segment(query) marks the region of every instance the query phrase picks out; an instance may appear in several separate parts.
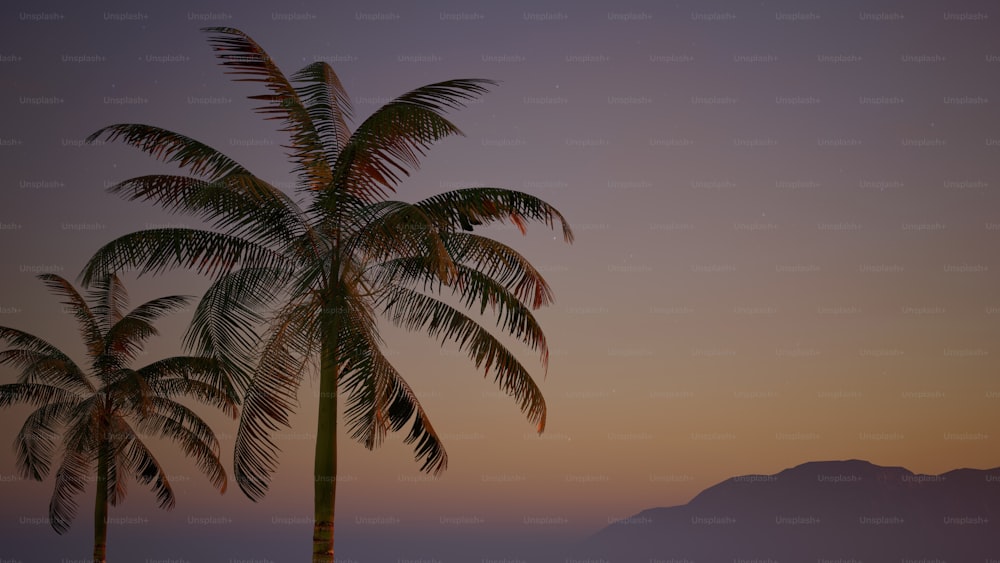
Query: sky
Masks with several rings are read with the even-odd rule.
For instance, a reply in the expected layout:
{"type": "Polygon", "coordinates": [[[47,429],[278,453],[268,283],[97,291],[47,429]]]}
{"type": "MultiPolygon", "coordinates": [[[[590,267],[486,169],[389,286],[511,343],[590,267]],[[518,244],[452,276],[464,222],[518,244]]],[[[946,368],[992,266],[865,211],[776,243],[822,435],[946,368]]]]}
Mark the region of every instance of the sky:
{"type": "MultiPolygon", "coordinates": [[[[110,2],[94,8],[67,2],[8,2],[0,12],[0,324],[31,332],[83,357],[75,327],[34,275],[50,271],[74,280],[91,254],[112,238],[147,227],[201,225],[197,220],[110,195],[104,189],[132,176],[176,171],[123,144],[83,144],[89,134],[112,123],[137,122],[167,127],[213,145],[290,193],[293,179],[276,125],[253,113],[255,85],[230,81],[212,55],[203,26],[233,26],[248,32],[288,74],[319,59],[332,64],[353,100],[357,123],[381,104],[419,85],[455,78],[490,78],[501,84],[451,117],[465,135],[440,142],[396,194],[408,202],[462,186],[503,186],[540,196],[563,212],[577,236],[572,246],[538,223],[523,237],[507,224],[482,231],[516,247],[546,275],[557,302],[537,312],[553,353],[547,374],[530,351],[511,344],[540,384],[548,404],[548,429],[539,437],[509,399],[453,346],[386,327],[389,358],[413,386],[449,451],[449,470],[436,480],[422,474],[398,435],[371,453],[342,434],[337,509],[338,558],[343,561],[517,559],[537,544],[572,542],[645,508],[683,504],[700,491],[733,475],[773,473],[806,461],[857,458],[925,473],[1000,466],[1000,360],[1000,195],[1000,11],[990,2],[462,2],[245,3],[178,2],[156,7],[110,2]]],[[[177,486],[178,504],[171,513],[155,509],[152,495],[133,483],[127,502],[113,509],[108,553],[123,560],[286,561],[308,555],[312,511],[311,468],[317,384],[307,384],[291,429],[274,435],[284,453],[268,497],[253,504],[234,486],[221,497],[171,443],[156,444],[177,486]]],[[[28,409],[0,411],[0,561],[82,561],[90,554],[91,488],[69,535],[57,536],[44,521],[52,483],[20,480],[10,445],[28,409]]],[[[209,280],[181,270],[157,277],[126,276],[134,304],[166,294],[201,294],[209,280]]],[[[177,354],[189,311],[170,318],[142,360],[177,354]]],[[[220,436],[229,469],[235,424],[205,411],[220,436]]],[[[0,383],[17,376],[3,367],[0,383]]]]}

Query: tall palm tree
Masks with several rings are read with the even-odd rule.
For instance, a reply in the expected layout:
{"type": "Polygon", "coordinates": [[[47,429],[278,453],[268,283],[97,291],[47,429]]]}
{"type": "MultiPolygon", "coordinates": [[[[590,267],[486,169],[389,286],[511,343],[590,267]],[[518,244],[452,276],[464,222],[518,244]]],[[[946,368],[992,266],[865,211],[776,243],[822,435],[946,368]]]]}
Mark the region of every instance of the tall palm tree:
{"type": "Polygon", "coordinates": [[[153,321],[188,304],[187,296],[169,296],[151,300],[127,312],[128,296],[117,276],[103,277],[88,294],[89,304],[68,281],[52,273],[38,276],[50,292],[65,299],[62,305],[77,319],[90,364],[83,370],[68,355],[41,338],[13,328],[0,327],[0,339],[14,347],[0,352],[0,365],[9,365],[21,370],[17,383],[0,385],[0,408],[23,402],[38,408],[29,414],[15,440],[17,466],[22,477],[43,480],[49,472],[56,449],[62,454],[49,507],[50,524],[60,535],[68,530],[77,510],[76,496],[82,492],[96,464],[97,482],[94,518],[94,562],[105,562],[108,509],[125,499],[129,478],[150,486],[163,510],[175,506],[174,491],[161,464],[142,440],[141,434],[175,441],[219,490],[224,493],[228,479],[219,458],[220,446],[210,426],[176,398],[190,397],[217,407],[237,418],[237,393],[215,361],[205,357],[179,356],[166,358],[137,369],[129,368],[149,337],[158,334],[153,321]],[[56,445],[58,429],[62,429],[62,444],[56,445]]]}
{"type": "Polygon", "coordinates": [[[146,273],[187,266],[214,279],[198,306],[185,341],[193,350],[219,359],[233,373],[242,375],[244,403],[236,439],[234,469],[239,487],[255,501],[265,494],[280,451],[268,436],[282,425],[288,425],[302,378],[317,365],[320,383],[315,460],[313,561],[333,561],[338,394],[346,395],[345,416],[351,437],[372,450],[389,434],[412,424],[406,437],[424,471],[439,473],[447,467],[447,452],[411,388],[384,355],[376,320],[380,314],[399,327],[423,331],[442,342],[453,341],[509,395],[541,433],[545,426],[546,406],[540,389],[515,355],[461,307],[483,314],[489,305],[499,328],[538,352],[547,367],[546,339],[531,310],[552,302],[552,292],[540,273],[512,247],[472,232],[476,226],[508,220],[524,232],[526,221],[538,220],[555,229],[559,221],[565,241],[573,241],[569,226],[556,208],[529,194],[494,187],[474,187],[446,192],[412,204],[389,197],[436,141],[462,132],[443,115],[484,93],[493,82],[479,79],[450,80],[417,88],[382,106],[352,131],[346,126],[352,115],[351,101],[332,68],[324,62],[309,63],[288,80],[264,50],[244,32],[230,28],[207,28],[222,65],[243,81],[263,83],[268,92],[250,97],[265,103],[258,111],[281,122],[291,141],[287,146],[297,180],[294,196],[284,193],[221,152],[184,135],[151,125],[119,124],[100,129],[89,138],[123,142],[188,171],[189,176],[155,175],[132,178],[109,189],[127,199],[151,201],[170,211],[194,214],[209,222],[211,230],[181,228],[144,230],[121,237],[101,248],[84,269],[83,282],[129,267],[146,273]],[[445,287],[453,294],[452,305],[440,297],[445,287]]]}

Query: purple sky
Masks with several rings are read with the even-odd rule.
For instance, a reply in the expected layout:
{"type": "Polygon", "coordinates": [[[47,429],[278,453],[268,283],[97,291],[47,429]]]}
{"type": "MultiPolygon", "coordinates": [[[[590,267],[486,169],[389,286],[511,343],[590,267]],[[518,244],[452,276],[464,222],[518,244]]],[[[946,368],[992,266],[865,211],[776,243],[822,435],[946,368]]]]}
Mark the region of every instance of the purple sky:
{"type": "MultiPolygon", "coordinates": [[[[531,192],[557,206],[575,227],[577,242],[568,247],[538,224],[524,238],[508,227],[488,232],[515,245],[547,276],[558,302],[538,313],[553,351],[548,375],[531,362],[549,404],[549,426],[542,438],[455,348],[387,329],[392,360],[419,394],[450,452],[450,470],[438,481],[426,481],[398,437],[373,454],[343,438],[338,503],[338,554],[350,561],[379,561],[376,551],[404,559],[517,558],[529,543],[574,540],[644,508],[684,503],[699,491],[731,475],[772,472],[810,460],[860,458],[926,473],[998,466],[1000,271],[1000,112],[1000,11],[990,2],[475,2],[244,3],[175,2],[168,8],[23,2],[0,9],[0,285],[0,324],[32,332],[82,354],[73,326],[33,275],[48,270],[73,279],[96,248],[120,234],[164,224],[196,226],[198,221],[114,198],[103,189],[131,176],[174,170],[122,145],[80,146],[87,134],[115,122],[143,122],[170,128],[217,146],[277,186],[292,187],[281,134],[251,111],[254,86],[228,80],[212,55],[201,26],[235,26],[254,36],[288,74],[318,59],[333,64],[354,102],[358,122],[386,100],[422,84],[453,78],[480,77],[502,81],[494,91],[452,118],[466,135],[441,142],[397,194],[407,202],[466,185],[495,185],[531,192]]],[[[315,387],[306,386],[294,428],[275,437],[285,452],[270,495],[255,506],[234,487],[223,498],[167,443],[157,450],[177,468],[178,508],[163,514],[137,485],[111,516],[125,518],[110,531],[110,554],[120,560],[230,561],[305,557],[311,526],[311,458],[315,387]]],[[[7,409],[0,422],[0,560],[83,560],[89,552],[91,490],[69,536],[58,536],[42,523],[52,485],[18,480],[10,447],[27,409],[7,409]]],[[[207,280],[180,271],[158,278],[128,278],[134,304],[159,295],[203,292],[207,280]]],[[[186,316],[180,313],[149,348],[149,361],[177,352],[186,316]]],[[[234,424],[218,419],[217,426],[230,460],[234,424]]]]}

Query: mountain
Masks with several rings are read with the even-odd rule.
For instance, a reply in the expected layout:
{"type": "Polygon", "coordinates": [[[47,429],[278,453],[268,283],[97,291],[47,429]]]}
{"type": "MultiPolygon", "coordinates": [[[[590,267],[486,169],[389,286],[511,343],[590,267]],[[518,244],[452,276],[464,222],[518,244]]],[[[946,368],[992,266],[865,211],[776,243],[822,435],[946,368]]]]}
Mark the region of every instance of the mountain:
{"type": "Polygon", "coordinates": [[[609,563],[772,563],[783,562],[848,563],[919,563],[1000,562],[1000,468],[985,470],[959,469],[938,475],[919,475],[901,467],[884,467],[860,460],[808,462],[772,475],[745,475],[731,478],[701,492],[686,505],[646,510],[604,528],[578,546],[566,562],[609,563]]]}

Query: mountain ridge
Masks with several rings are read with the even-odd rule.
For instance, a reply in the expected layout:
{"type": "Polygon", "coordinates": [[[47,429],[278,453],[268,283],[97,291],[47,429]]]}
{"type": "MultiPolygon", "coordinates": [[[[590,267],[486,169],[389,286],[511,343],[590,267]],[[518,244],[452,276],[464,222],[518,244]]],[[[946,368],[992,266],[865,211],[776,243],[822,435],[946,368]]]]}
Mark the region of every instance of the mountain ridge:
{"type": "Polygon", "coordinates": [[[596,557],[617,563],[631,561],[782,561],[982,561],[992,559],[1000,561],[1000,467],[988,469],[956,468],[937,475],[915,473],[901,466],[882,466],[860,459],[805,462],[770,475],[754,474],[734,476],[705,489],[684,505],[649,508],[615,522],[587,538],[573,554],[583,561],[596,557]]]}

